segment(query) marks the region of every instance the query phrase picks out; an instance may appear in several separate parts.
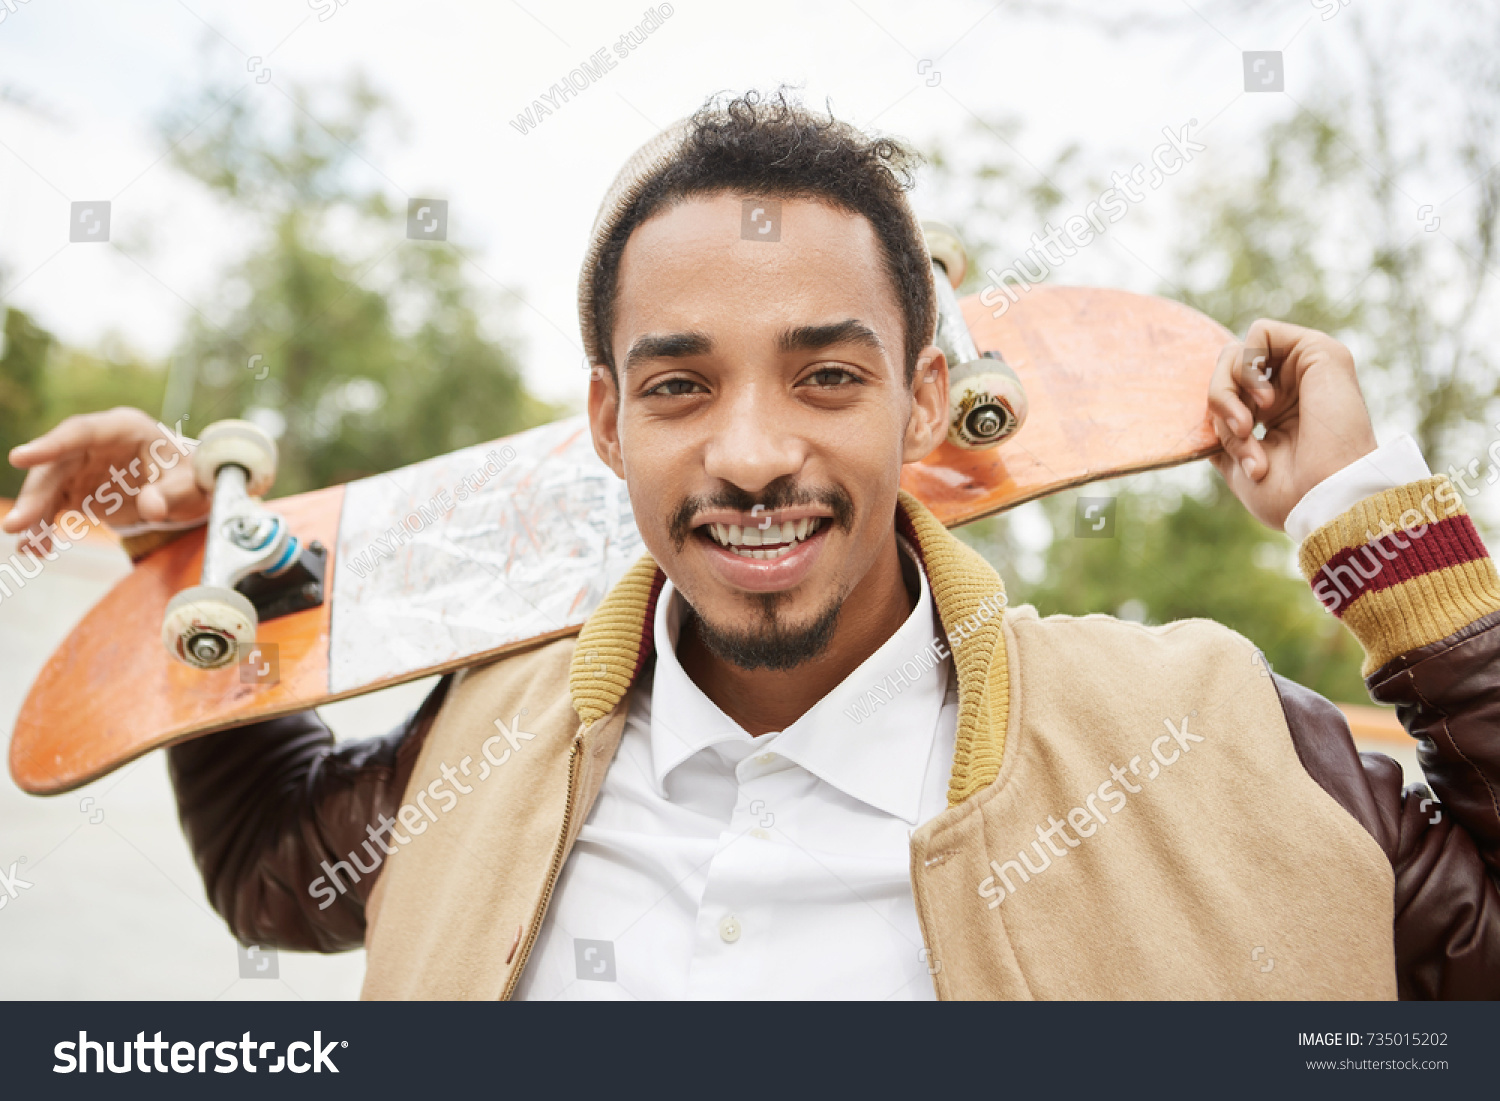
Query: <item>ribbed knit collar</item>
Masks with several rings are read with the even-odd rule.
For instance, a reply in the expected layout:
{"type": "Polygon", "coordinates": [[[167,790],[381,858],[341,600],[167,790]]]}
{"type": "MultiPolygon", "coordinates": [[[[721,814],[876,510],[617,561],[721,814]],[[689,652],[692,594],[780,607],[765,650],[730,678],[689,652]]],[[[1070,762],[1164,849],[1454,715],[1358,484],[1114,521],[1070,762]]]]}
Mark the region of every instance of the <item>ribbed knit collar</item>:
{"type": "MultiPolygon", "coordinates": [[[[1006,594],[997,572],[976,552],[953,536],[916,497],[900,492],[896,522],[921,555],[938,615],[949,640],[958,679],[959,717],[949,795],[951,807],[991,783],[1000,772],[1011,702],[1006,650],[1001,623],[1006,594]]],[[[665,576],[649,554],[632,566],[585,623],[580,632],[570,671],[570,693],[574,709],[586,728],[618,707],[653,651],[654,610],[665,576]]]]}

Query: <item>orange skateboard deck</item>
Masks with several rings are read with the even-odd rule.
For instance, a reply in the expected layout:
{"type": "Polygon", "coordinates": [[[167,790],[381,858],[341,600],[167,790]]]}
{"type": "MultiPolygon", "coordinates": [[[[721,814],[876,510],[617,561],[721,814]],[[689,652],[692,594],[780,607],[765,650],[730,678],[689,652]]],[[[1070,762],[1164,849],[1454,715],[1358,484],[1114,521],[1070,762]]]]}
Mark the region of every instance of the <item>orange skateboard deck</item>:
{"type": "MultiPolygon", "coordinates": [[[[247,681],[242,664],[204,671],[172,660],[161,643],[161,619],[172,596],[199,583],[205,535],[200,527],[148,555],[85,616],[40,672],[16,720],[9,756],[12,777],[28,793],[57,794],[76,788],[157,747],[485,661],[574,631],[643,550],[623,485],[594,455],[585,419],[576,417],[369,478],[268,503],[303,541],[319,540],[329,549],[327,596],[321,605],[260,623],[255,639],[266,661],[247,681]]],[[[948,443],[903,473],[903,485],[952,527],[1073,486],[1203,458],[1219,449],[1205,409],[1209,379],[1228,331],[1181,303],[1108,289],[1033,287],[998,319],[972,295],[961,304],[977,349],[999,351],[1025,386],[1031,413],[1018,434],[989,450],[967,451],[948,443]]]]}

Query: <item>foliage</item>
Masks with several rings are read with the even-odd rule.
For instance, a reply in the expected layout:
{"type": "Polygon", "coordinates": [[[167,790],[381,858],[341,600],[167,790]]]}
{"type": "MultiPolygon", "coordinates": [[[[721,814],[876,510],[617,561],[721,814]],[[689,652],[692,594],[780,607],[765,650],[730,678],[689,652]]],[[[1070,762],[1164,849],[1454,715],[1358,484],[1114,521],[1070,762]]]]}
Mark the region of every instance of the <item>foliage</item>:
{"type": "MultiPolygon", "coordinates": [[[[3,312],[4,341],[0,351],[0,454],[42,433],[70,414],[128,404],[153,410],[160,407],[166,379],[159,366],[138,361],[120,352],[114,359],[62,345],[23,312],[12,308],[3,312]]],[[[0,497],[13,498],[18,492],[25,473],[0,462],[0,497]]]]}
{"type": "MultiPolygon", "coordinates": [[[[324,105],[299,90],[285,117],[269,118],[236,96],[206,92],[161,126],[173,163],[224,201],[226,218],[246,218],[259,231],[255,245],[209,291],[191,316],[168,370],[122,354],[106,357],[63,346],[18,310],[7,310],[0,366],[0,445],[7,449],[39,434],[69,415],[129,403],[174,421],[187,412],[189,433],[219,419],[248,416],[279,435],[280,465],[275,494],[294,493],[386,470],[548,421],[558,413],[526,391],[498,303],[472,286],[463,252],[457,243],[405,239],[405,209],[392,208],[380,186],[365,183],[371,141],[391,115],[382,99],[357,79],[324,105]]],[[[0,495],[14,496],[24,475],[6,466],[0,473],[0,495]]]]}
{"type": "MultiPolygon", "coordinates": [[[[173,150],[176,164],[224,197],[259,216],[267,226],[266,240],[230,274],[224,290],[244,302],[217,322],[200,313],[190,321],[181,354],[198,379],[192,398],[192,424],[204,424],[247,408],[264,423],[284,426],[278,493],[295,492],[389,469],[550,420],[557,412],[527,394],[513,353],[483,332],[485,304],[465,279],[463,254],[455,244],[404,239],[405,211],[391,208],[380,188],[358,183],[371,156],[367,141],[388,109],[366,85],[356,81],[333,109],[318,113],[303,91],[287,120],[271,125],[237,99],[173,150]]],[[[201,103],[187,110],[188,117],[205,113],[201,103]]]]}
{"type": "MultiPolygon", "coordinates": [[[[1427,133],[1408,134],[1393,108],[1405,87],[1378,63],[1381,52],[1361,36],[1363,71],[1351,87],[1335,91],[1266,128],[1249,151],[1198,166],[1204,183],[1188,196],[1173,236],[1180,243],[1173,268],[1156,292],[1190,303],[1239,334],[1260,316],[1273,316],[1329,332],[1354,347],[1377,426],[1411,431],[1435,468],[1482,453],[1475,442],[1500,390],[1500,372],[1487,331],[1495,287],[1488,277],[1495,251],[1500,177],[1490,166],[1500,121],[1500,54],[1480,41],[1455,46],[1448,69],[1467,110],[1446,147],[1427,133]],[[1432,173],[1474,181],[1445,205],[1439,224],[1410,197],[1427,193],[1432,173]]],[[[1006,575],[1014,603],[1033,602],[1042,614],[1108,612],[1157,623],[1193,616],[1212,617],[1254,640],[1277,671],[1336,699],[1364,700],[1358,645],[1320,607],[1290,567],[1291,541],[1258,525],[1219,481],[1187,474],[1150,476],[1087,487],[1084,496],[1119,496],[1115,539],[1081,539],[1073,534],[1076,493],[1058,495],[1029,512],[1048,532],[1036,577],[1014,568],[1028,554],[1014,522],[1002,516],[961,532],[1006,575]]],[[[1071,149],[1041,167],[1021,160],[1014,119],[976,122],[962,145],[986,151],[962,164],[943,148],[932,157],[937,186],[977,256],[971,272],[1004,265],[1045,216],[1098,193],[1100,181],[1071,149]]]]}

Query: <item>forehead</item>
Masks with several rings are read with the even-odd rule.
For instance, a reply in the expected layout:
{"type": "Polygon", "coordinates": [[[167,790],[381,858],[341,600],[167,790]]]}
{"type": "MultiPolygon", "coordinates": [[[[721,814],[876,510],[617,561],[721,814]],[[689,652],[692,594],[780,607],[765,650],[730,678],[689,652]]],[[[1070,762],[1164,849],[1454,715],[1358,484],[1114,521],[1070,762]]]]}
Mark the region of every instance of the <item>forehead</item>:
{"type": "MultiPolygon", "coordinates": [[[[636,334],[664,331],[722,332],[731,327],[748,335],[779,332],[787,326],[835,317],[861,319],[878,331],[899,334],[902,317],[875,230],[867,218],[815,199],[764,200],[728,193],[688,198],[663,209],[632,232],[621,257],[612,343],[618,358],[636,334]]],[[[889,346],[900,348],[899,336],[889,346]]]]}

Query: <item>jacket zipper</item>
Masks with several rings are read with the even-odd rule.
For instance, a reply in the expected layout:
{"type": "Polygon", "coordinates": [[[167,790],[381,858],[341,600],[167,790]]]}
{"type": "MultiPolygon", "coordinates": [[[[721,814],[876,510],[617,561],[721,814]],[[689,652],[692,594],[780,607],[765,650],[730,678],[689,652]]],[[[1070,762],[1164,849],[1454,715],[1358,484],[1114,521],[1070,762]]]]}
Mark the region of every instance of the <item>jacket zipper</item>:
{"type": "Polygon", "coordinates": [[[527,934],[514,968],[501,996],[501,1000],[510,1000],[528,961],[530,952],[541,928],[547,907],[564,859],[566,845],[574,809],[576,781],[582,743],[582,736],[575,736],[570,752],[567,796],[561,831],[549,868],[536,918],[527,934]]]}

